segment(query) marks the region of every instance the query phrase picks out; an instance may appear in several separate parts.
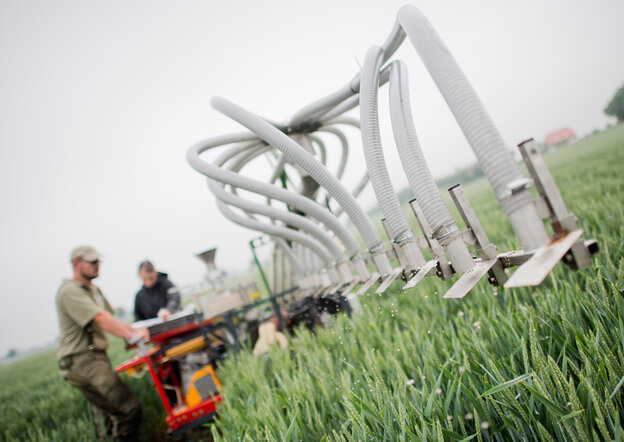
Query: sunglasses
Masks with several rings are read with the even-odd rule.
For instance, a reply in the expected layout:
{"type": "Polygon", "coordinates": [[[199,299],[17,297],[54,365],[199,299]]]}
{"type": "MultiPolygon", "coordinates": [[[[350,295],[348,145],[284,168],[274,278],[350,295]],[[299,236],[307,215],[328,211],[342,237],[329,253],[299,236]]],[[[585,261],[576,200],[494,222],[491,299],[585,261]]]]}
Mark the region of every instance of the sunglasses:
{"type": "Polygon", "coordinates": [[[100,263],[100,260],[96,260],[92,261],[83,260],[83,261],[92,265],[95,265],[100,263]]]}

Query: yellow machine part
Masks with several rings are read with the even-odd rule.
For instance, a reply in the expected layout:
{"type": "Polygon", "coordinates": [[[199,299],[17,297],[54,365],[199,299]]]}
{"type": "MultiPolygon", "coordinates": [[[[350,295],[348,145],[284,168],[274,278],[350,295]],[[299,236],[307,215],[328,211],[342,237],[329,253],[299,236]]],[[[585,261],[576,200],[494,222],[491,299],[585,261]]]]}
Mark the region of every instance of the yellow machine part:
{"type": "Polygon", "coordinates": [[[165,352],[165,356],[169,358],[174,358],[178,356],[198,351],[206,347],[206,341],[203,335],[189,340],[169,349],[165,352]]]}
{"type": "Polygon", "coordinates": [[[140,364],[135,366],[127,368],[125,371],[129,376],[136,378],[140,378],[147,372],[145,364],[140,364]]]}
{"type": "Polygon", "coordinates": [[[188,392],[186,396],[186,402],[188,407],[192,407],[199,404],[201,402],[206,398],[206,396],[202,397],[196,386],[197,381],[204,379],[206,376],[210,376],[216,387],[220,392],[221,388],[221,384],[215,373],[215,372],[211,364],[205,366],[201,369],[194,373],[191,379],[188,392]]]}

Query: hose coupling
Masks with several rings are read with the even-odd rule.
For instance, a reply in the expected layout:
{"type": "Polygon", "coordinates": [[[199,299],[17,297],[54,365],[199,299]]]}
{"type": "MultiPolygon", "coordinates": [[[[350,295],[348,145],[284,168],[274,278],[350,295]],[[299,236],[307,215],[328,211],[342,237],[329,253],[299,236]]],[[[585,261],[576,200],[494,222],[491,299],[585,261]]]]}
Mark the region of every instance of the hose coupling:
{"type": "Polygon", "coordinates": [[[447,243],[456,235],[459,230],[456,224],[452,223],[453,224],[447,225],[442,224],[432,232],[431,238],[436,240],[442,245],[447,243]]]}
{"type": "Polygon", "coordinates": [[[414,232],[410,229],[405,229],[405,230],[396,235],[393,239],[393,243],[397,244],[401,244],[414,237],[414,232]]]}
{"type": "Polygon", "coordinates": [[[372,247],[367,250],[368,251],[370,255],[375,255],[381,253],[385,253],[386,250],[382,242],[378,244],[372,247]]]}

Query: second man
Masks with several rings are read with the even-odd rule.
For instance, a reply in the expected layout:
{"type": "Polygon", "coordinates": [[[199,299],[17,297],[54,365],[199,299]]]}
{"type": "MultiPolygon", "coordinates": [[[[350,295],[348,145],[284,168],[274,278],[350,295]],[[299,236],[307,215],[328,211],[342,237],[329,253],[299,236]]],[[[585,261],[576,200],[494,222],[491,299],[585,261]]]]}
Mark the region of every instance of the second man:
{"type": "Polygon", "coordinates": [[[168,278],[167,273],[157,272],[153,264],[149,261],[142,261],[139,266],[139,275],[143,282],[143,286],[137,293],[135,299],[135,306],[134,310],[135,320],[139,321],[158,317],[164,320],[168,319],[170,315],[180,309],[180,293],[178,289],[168,278]]]}

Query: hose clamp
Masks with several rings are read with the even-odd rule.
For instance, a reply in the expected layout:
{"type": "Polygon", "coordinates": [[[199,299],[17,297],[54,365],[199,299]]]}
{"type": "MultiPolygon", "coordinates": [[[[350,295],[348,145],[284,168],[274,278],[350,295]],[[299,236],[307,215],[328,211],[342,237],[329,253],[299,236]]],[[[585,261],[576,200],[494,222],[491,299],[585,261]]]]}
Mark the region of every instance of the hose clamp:
{"type": "Polygon", "coordinates": [[[414,237],[415,236],[412,230],[410,229],[406,229],[398,234],[393,238],[393,242],[396,244],[401,244],[414,237]]]}
{"type": "Polygon", "coordinates": [[[450,238],[458,232],[458,227],[454,223],[451,225],[444,225],[444,224],[440,226],[432,233],[431,238],[436,240],[442,244],[446,243],[450,238]]]}
{"type": "Polygon", "coordinates": [[[371,255],[375,255],[381,253],[385,253],[385,248],[382,242],[372,247],[367,250],[370,254],[371,255]]]}

